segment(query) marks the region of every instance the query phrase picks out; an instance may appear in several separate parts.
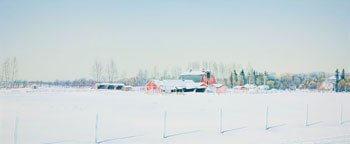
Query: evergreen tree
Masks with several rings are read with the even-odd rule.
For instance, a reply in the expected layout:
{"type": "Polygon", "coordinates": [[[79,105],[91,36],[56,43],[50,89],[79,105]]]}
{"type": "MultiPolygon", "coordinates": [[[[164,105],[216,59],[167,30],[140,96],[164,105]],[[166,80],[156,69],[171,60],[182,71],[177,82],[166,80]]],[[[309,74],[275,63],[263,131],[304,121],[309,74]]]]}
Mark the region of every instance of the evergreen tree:
{"type": "Polygon", "coordinates": [[[264,84],[265,86],[268,79],[268,74],[265,70],[263,78],[264,84]]]}
{"type": "Polygon", "coordinates": [[[238,85],[243,86],[244,84],[244,79],[242,75],[241,74],[238,78],[238,85]]]}
{"type": "Polygon", "coordinates": [[[230,78],[230,88],[233,88],[233,80],[234,82],[233,77],[233,73],[231,71],[230,78]]]}
{"type": "Polygon", "coordinates": [[[264,77],[263,73],[259,73],[257,78],[259,79],[259,83],[256,84],[260,85],[263,85],[264,83],[264,77]]]}
{"type": "Polygon", "coordinates": [[[234,78],[236,83],[238,83],[238,76],[236,70],[234,70],[234,78]]]}
{"type": "Polygon", "coordinates": [[[256,84],[256,74],[255,69],[253,73],[254,81],[255,86],[256,84]]]}
{"type": "Polygon", "coordinates": [[[246,80],[245,75],[243,68],[240,74],[240,76],[241,76],[243,80],[243,84],[246,84],[246,82],[245,78],[246,80]]]}
{"type": "Polygon", "coordinates": [[[343,69],[342,71],[340,80],[344,80],[345,78],[345,70],[343,69]]]}
{"type": "Polygon", "coordinates": [[[338,92],[346,91],[345,90],[345,71],[343,68],[341,75],[340,74],[340,79],[338,81],[337,86],[338,92]]]}
{"type": "Polygon", "coordinates": [[[336,80],[335,87],[335,91],[338,92],[338,88],[339,78],[339,73],[338,69],[336,69],[335,74],[336,80]]]}
{"type": "Polygon", "coordinates": [[[299,88],[300,82],[300,80],[296,75],[293,80],[294,89],[295,88],[299,88]]]}
{"type": "Polygon", "coordinates": [[[346,84],[345,80],[339,80],[338,86],[336,87],[338,87],[338,91],[341,92],[345,91],[345,84],[346,84]]]}
{"type": "Polygon", "coordinates": [[[270,89],[274,88],[275,83],[274,85],[275,82],[273,80],[269,80],[269,82],[268,80],[266,84],[269,86],[269,90],[270,89]]]}
{"type": "Polygon", "coordinates": [[[256,79],[256,83],[255,81],[256,85],[260,85],[262,81],[261,80],[261,76],[262,75],[258,74],[256,79]]]}
{"type": "Polygon", "coordinates": [[[256,73],[254,70],[250,76],[249,81],[250,84],[255,84],[256,86],[256,73]]]}
{"type": "Polygon", "coordinates": [[[247,75],[247,83],[250,84],[252,82],[250,81],[252,77],[251,76],[251,72],[248,72],[247,75]]]}

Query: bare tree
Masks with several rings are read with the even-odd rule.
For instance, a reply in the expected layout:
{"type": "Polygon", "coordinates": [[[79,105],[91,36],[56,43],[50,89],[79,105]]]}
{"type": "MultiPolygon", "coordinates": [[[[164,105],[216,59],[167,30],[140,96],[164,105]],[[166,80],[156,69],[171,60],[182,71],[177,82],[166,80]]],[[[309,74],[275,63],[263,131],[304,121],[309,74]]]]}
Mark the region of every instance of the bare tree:
{"type": "Polygon", "coordinates": [[[216,62],[214,61],[215,62],[210,62],[210,69],[209,70],[215,75],[219,74],[218,73],[218,66],[216,62]]]}
{"type": "Polygon", "coordinates": [[[128,76],[127,72],[124,70],[123,70],[121,74],[121,78],[124,79],[126,79],[128,76]]]}
{"type": "Polygon", "coordinates": [[[144,74],[142,70],[143,69],[139,69],[139,70],[136,77],[137,83],[138,86],[142,85],[144,81],[145,77],[144,79],[144,74]]]}
{"type": "Polygon", "coordinates": [[[4,73],[3,66],[1,63],[0,70],[0,88],[4,87],[1,85],[4,84],[4,73]]]}
{"type": "Polygon", "coordinates": [[[162,80],[165,80],[169,78],[168,71],[167,69],[164,69],[163,73],[161,77],[162,80]]]}
{"type": "Polygon", "coordinates": [[[102,81],[102,77],[103,67],[101,62],[97,60],[95,60],[95,64],[94,62],[92,69],[92,74],[93,78],[96,82],[100,82],[102,81]]]}
{"type": "Polygon", "coordinates": [[[155,67],[154,65],[151,78],[154,79],[158,79],[159,77],[159,73],[156,65],[155,67]]]}
{"type": "Polygon", "coordinates": [[[106,72],[107,74],[107,78],[109,82],[114,82],[117,78],[118,71],[117,70],[116,65],[113,59],[110,59],[112,60],[108,63],[107,64],[106,72]]]}
{"type": "Polygon", "coordinates": [[[226,73],[226,67],[224,63],[222,62],[220,62],[218,66],[218,77],[216,78],[225,78],[226,76],[225,71],[226,73]]]}
{"type": "Polygon", "coordinates": [[[182,71],[181,67],[175,66],[173,66],[171,72],[171,78],[173,79],[177,79],[180,75],[182,72],[182,71]]]}
{"type": "Polygon", "coordinates": [[[188,66],[188,70],[199,71],[200,71],[200,63],[196,61],[189,63],[188,66]]]}
{"type": "Polygon", "coordinates": [[[2,86],[2,84],[4,80],[3,68],[1,64],[0,69],[0,89],[2,86]]]}
{"type": "Polygon", "coordinates": [[[144,72],[144,78],[147,80],[149,77],[149,73],[147,69],[145,69],[144,72]]]}
{"type": "Polygon", "coordinates": [[[16,57],[14,57],[10,64],[10,69],[11,73],[10,71],[11,78],[10,76],[11,80],[11,84],[12,82],[11,86],[14,87],[16,78],[17,76],[18,70],[17,61],[16,57]]]}
{"type": "Polygon", "coordinates": [[[10,79],[10,60],[8,57],[2,64],[2,79],[4,82],[4,87],[8,88],[8,83],[10,79]]]}
{"type": "Polygon", "coordinates": [[[112,74],[111,70],[112,72],[111,68],[111,64],[109,63],[107,63],[106,68],[107,81],[110,82],[112,82],[112,78],[113,80],[112,75],[112,74]]]}
{"type": "Polygon", "coordinates": [[[118,69],[113,59],[111,63],[112,65],[112,71],[113,81],[114,81],[118,80],[119,76],[118,78],[118,69]]]}

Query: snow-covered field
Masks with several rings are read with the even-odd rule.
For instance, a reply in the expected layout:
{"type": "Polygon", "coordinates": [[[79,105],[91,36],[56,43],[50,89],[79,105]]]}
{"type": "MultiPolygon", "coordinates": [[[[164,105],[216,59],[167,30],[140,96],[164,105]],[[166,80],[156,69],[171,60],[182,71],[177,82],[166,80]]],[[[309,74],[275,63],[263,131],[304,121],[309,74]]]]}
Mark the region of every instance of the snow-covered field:
{"type": "Polygon", "coordinates": [[[188,93],[184,95],[169,94],[158,95],[160,94],[149,95],[139,92],[101,91],[86,89],[55,89],[37,90],[23,89],[21,90],[0,90],[0,144],[10,144],[14,143],[15,120],[18,116],[18,144],[42,144],[46,143],[79,144],[93,144],[95,140],[95,126],[96,114],[98,114],[98,129],[97,135],[98,141],[104,144],[121,143],[202,143],[252,143],[285,144],[296,143],[350,143],[350,93],[318,93],[296,92],[282,92],[262,94],[252,94],[236,93],[220,95],[214,94],[196,94],[188,93]],[[166,134],[167,138],[163,138],[163,123],[165,110],[167,112],[166,123],[166,134]],[[268,126],[270,130],[265,130],[266,108],[268,104],[269,108],[268,126]],[[305,127],[306,119],[306,104],[309,105],[309,126],[305,127]],[[222,129],[225,133],[220,134],[220,109],[222,109],[222,129]],[[343,107],[343,124],[340,126],[341,112],[341,103],[343,107]]]}

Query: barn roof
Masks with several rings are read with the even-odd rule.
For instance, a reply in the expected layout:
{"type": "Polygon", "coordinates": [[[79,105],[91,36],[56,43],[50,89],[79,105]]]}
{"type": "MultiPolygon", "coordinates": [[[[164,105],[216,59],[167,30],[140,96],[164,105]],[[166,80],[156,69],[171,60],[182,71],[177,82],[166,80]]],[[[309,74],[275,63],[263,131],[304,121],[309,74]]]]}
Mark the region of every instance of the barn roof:
{"type": "Polygon", "coordinates": [[[334,76],[332,76],[326,79],[330,80],[336,80],[336,77],[334,76]]]}
{"type": "Polygon", "coordinates": [[[163,88],[164,89],[178,89],[187,88],[187,89],[200,88],[204,86],[200,86],[204,83],[196,83],[191,80],[163,80],[161,81],[157,80],[153,80],[154,83],[156,83],[156,85],[163,88]]]}
{"type": "Polygon", "coordinates": [[[96,85],[109,85],[120,86],[124,86],[124,84],[120,83],[96,83],[96,85]]]}
{"type": "Polygon", "coordinates": [[[206,73],[202,71],[191,71],[189,72],[185,72],[181,74],[181,76],[184,75],[203,75],[206,73]]]}

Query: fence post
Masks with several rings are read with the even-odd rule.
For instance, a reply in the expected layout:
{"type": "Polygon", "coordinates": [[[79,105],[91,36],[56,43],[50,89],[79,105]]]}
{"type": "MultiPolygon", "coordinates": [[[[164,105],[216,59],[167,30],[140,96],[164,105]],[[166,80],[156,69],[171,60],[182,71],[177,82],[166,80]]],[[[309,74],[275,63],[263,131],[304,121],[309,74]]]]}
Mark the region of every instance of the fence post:
{"type": "Polygon", "coordinates": [[[341,110],[340,108],[341,113],[340,118],[340,125],[344,124],[343,123],[343,105],[341,103],[341,110]]]}
{"type": "Polygon", "coordinates": [[[96,114],[96,118],[95,129],[95,144],[98,144],[98,138],[97,140],[98,134],[98,114],[96,114]]]}
{"type": "Polygon", "coordinates": [[[265,126],[265,130],[266,130],[270,129],[268,127],[268,114],[269,108],[267,104],[266,113],[266,117],[265,126]]]}
{"type": "Polygon", "coordinates": [[[310,126],[308,125],[308,121],[309,109],[309,105],[307,103],[306,112],[306,119],[305,126],[310,126]]]}
{"type": "Polygon", "coordinates": [[[164,115],[163,128],[163,138],[166,138],[166,124],[167,112],[165,111],[164,115]]]}
{"type": "Polygon", "coordinates": [[[222,135],[222,108],[220,108],[220,132],[222,135]]]}
{"type": "Polygon", "coordinates": [[[19,119],[17,116],[15,120],[15,124],[14,137],[14,144],[17,144],[18,143],[17,139],[18,135],[18,125],[19,119]]]}

